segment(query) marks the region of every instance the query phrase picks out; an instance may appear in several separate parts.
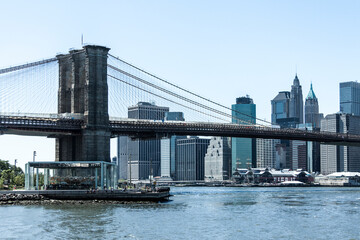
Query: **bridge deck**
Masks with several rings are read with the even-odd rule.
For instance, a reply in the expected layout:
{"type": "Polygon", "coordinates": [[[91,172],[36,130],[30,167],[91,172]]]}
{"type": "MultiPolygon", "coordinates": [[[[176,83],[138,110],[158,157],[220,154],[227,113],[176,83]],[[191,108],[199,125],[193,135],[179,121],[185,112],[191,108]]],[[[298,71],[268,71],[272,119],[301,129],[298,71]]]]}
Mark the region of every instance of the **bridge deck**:
{"type": "MultiPolygon", "coordinates": [[[[296,129],[284,129],[265,127],[254,125],[242,125],[226,123],[210,123],[196,122],[160,121],[129,119],[121,120],[110,120],[108,128],[113,137],[120,135],[128,135],[135,138],[157,138],[166,136],[177,135],[210,136],[237,137],[254,138],[277,139],[299,140],[306,141],[315,141],[329,144],[346,145],[360,146],[360,135],[355,135],[339,133],[309,131],[296,129]]],[[[82,119],[54,118],[41,117],[11,116],[0,116],[0,130],[1,134],[9,134],[56,137],[60,135],[79,135],[83,129],[87,127],[82,119]]]]}

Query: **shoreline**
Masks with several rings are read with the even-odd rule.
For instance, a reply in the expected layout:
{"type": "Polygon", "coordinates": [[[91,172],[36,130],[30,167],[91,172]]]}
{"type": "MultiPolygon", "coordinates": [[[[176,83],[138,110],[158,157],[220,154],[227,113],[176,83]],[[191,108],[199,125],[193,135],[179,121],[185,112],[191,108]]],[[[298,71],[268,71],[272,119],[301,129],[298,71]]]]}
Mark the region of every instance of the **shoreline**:
{"type": "Polygon", "coordinates": [[[91,191],[87,190],[34,190],[30,191],[22,190],[16,190],[12,191],[0,191],[0,205],[24,205],[43,204],[47,205],[49,204],[72,203],[78,204],[91,203],[103,203],[118,204],[154,202],[162,202],[169,201],[169,198],[172,196],[169,191],[153,192],[138,191],[106,190],[91,191]]]}

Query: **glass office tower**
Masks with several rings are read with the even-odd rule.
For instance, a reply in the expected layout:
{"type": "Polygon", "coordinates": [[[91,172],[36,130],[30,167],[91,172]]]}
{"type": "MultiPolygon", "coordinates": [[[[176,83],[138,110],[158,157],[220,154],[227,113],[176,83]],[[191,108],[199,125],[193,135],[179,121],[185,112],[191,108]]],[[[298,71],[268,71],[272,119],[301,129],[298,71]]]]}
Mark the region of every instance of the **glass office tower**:
{"type": "Polygon", "coordinates": [[[346,113],[349,114],[353,114],[357,116],[360,116],[360,83],[351,81],[349,82],[344,82],[340,83],[340,112],[346,113]]]}
{"type": "MultiPolygon", "coordinates": [[[[232,138],[232,173],[236,172],[236,168],[243,168],[256,167],[256,139],[244,138],[232,138]]],[[[236,104],[232,104],[232,122],[235,123],[247,125],[254,124],[256,123],[256,106],[251,98],[248,95],[244,97],[240,97],[236,99],[236,104]]]]}

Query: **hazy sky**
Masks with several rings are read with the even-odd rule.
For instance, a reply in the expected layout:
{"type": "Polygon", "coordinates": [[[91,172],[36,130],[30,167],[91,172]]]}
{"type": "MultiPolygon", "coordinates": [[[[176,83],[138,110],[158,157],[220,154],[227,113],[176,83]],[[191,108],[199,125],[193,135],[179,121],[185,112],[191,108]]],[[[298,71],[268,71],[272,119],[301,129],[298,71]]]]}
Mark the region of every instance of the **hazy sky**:
{"type": "MultiPolygon", "coordinates": [[[[82,33],[86,42],[111,47],[111,53],[172,82],[192,90],[199,94],[229,106],[234,103],[236,97],[249,94],[257,105],[257,117],[270,119],[270,100],[276,96],[279,91],[289,90],[297,70],[305,98],[312,82],[315,93],[319,99],[320,111],[326,115],[339,111],[339,82],[357,80],[360,72],[360,24],[360,1],[289,1],[272,0],[256,1],[219,1],[204,0],[190,1],[66,1],[13,1],[1,2],[0,27],[0,68],[55,56],[59,52],[65,53],[71,48],[80,48],[82,33]]],[[[6,159],[13,163],[14,159],[18,159],[21,166],[32,159],[32,151],[37,150],[37,160],[54,160],[54,139],[8,136],[2,135],[0,139],[0,159],[6,159]]],[[[117,150],[112,148],[112,157],[117,150]]]]}

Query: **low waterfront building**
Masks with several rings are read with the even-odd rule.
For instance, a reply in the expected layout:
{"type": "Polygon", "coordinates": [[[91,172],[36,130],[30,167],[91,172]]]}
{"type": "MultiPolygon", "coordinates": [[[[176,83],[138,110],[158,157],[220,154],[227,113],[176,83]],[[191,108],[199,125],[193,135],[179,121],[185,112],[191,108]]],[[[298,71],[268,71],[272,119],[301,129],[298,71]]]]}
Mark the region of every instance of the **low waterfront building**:
{"type": "Polygon", "coordinates": [[[28,162],[25,166],[25,190],[62,190],[69,189],[73,190],[78,189],[94,189],[117,188],[117,164],[113,162],[93,161],[58,161],[54,162],[28,162]],[[43,186],[40,182],[39,176],[42,172],[43,176],[43,186]]]}
{"type": "Polygon", "coordinates": [[[321,185],[332,186],[360,186],[360,172],[336,172],[325,176],[321,175],[315,177],[315,182],[321,185]]]}
{"type": "Polygon", "coordinates": [[[254,168],[252,169],[238,169],[234,174],[234,180],[238,183],[279,183],[293,181],[300,181],[304,183],[310,183],[314,181],[314,180],[310,173],[303,171],[300,169],[294,171],[287,169],[279,170],[264,168],[254,168]]]}

